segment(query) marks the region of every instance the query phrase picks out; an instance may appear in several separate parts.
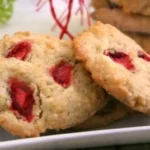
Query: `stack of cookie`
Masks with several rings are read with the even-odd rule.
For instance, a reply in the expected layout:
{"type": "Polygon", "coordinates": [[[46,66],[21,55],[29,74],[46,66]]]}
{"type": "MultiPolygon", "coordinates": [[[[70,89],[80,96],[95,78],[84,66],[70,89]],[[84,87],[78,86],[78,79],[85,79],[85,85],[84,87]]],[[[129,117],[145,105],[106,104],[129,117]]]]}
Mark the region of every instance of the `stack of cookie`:
{"type": "Polygon", "coordinates": [[[115,26],[129,36],[135,40],[138,44],[142,46],[142,48],[149,53],[150,53],[150,0],[92,0],[92,5],[94,6],[95,10],[91,15],[94,20],[98,20],[104,22],[102,23],[107,23],[111,24],[115,26]]]}
{"type": "Polygon", "coordinates": [[[18,32],[11,37],[6,34],[0,42],[0,48],[1,50],[0,57],[0,126],[2,127],[14,135],[22,137],[27,137],[38,136],[43,133],[48,129],[57,130],[72,128],[72,130],[91,129],[96,129],[101,127],[121,118],[130,113],[134,110],[148,114],[150,114],[150,110],[149,106],[150,98],[150,80],[149,76],[150,56],[137,44],[133,40],[129,38],[114,27],[109,25],[98,22],[95,25],[91,26],[88,30],[81,33],[72,41],[66,41],[45,35],[32,34],[28,32],[18,32]]]}

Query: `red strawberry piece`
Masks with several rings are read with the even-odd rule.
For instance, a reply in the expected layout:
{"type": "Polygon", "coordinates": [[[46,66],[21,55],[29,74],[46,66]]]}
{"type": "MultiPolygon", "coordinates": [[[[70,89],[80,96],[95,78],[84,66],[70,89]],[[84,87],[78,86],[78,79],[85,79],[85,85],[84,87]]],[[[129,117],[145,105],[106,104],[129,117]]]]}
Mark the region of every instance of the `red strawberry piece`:
{"type": "Polygon", "coordinates": [[[12,47],[10,49],[7,55],[6,54],[6,58],[15,57],[16,59],[25,60],[27,56],[31,50],[31,43],[28,41],[24,41],[16,44],[12,47]]]}
{"type": "Polygon", "coordinates": [[[104,53],[105,55],[110,57],[113,61],[122,65],[127,69],[131,71],[133,71],[135,68],[129,55],[123,52],[118,52],[111,50],[106,50],[104,53]]]}
{"type": "Polygon", "coordinates": [[[67,62],[68,61],[62,60],[61,61],[50,69],[50,74],[57,83],[61,85],[65,88],[69,87],[71,83],[72,75],[72,69],[73,69],[72,65],[67,62]]]}
{"type": "Polygon", "coordinates": [[[10,94],[11,100],[11,107],[10,107],[13,111],[18,113],[18,114],[24,118],[29,122],[32,121],[33,117],[32,110],[33,112],[33,106],[35,102],[33,95],[33,90],[23,81],[21,81],[16,78],[13,77],[9,79],[10,94]]]}
{"type": "Polygon", "coordinates": [[[141,51],[138,52],[138,57],[144,59],[146,61],[150,62],[150,55],[147,54],[141,51]]]}

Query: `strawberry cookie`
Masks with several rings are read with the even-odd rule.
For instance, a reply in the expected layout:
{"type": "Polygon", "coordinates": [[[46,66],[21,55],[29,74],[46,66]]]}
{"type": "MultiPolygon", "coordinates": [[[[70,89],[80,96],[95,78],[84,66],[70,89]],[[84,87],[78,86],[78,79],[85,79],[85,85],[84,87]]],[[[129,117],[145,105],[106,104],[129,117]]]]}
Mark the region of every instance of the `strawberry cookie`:
{"type": "Polygon", "coordinates": [[[44,90],[48,96],[48,99],[43,97],[43,100],[45,100],[45,105],[50,113],[46,115],[47,120],[46,120],[48,128],[53,129],[63,129],[67,128],[72,127],[85,121],[91,116],[98,110],[104,106],[108,102],[105,100],[106,92],[91,79],[91,75],[84,68],[81,63],[75,60],[73,52],[73,46],[71,41],[65,41],[53,38],[49,38],[49,44],[50,48],[45,50],[45,56],[43,60],[44,63],[42,72],[44,73],[47,78],[47,85],[44,90]]]}
{"type": "Polygon", "coordinates": [[[150,55],[143,51],[141,47],[133,41],[133,40],[126,36],[114,27],[108,24],[103,24],[99,22],[92,26],[86,31],[77,36],[74,40],[75,54],[77,59],[82,61],[87,69],[91,72],[93,79],[109,93],[117,99],[132,108],[141,112],[145,113],[150,114],[150,91],[149,93],[150,87],[150,55]]]}
{"type": "MultiPolygon", "coordinates": [[[[83,68],[81,64],[74,59],[72,47],[72,43],[67,41],[63,41],[54,38],[42,36],[40,42],[38,43],[30,39],[22,39],[10,47],[10,51],[5,51],[2,49],[2,53],[0,61],[1,94],[0,92],[1,102],[0,125],[13,134],[23,137],[37,136],[46,131],[46,129],[54,129],[56,130],[69,128],[82,123],[94,114],[98,110],[104,106],[107,102],[105,99],[106,94],[102,88],[92,81],[89,73],[83,68]],[[37,51],[32,48],[37,47],[37,51]]],[[[1,48],[10,44],[1,40],[1,42],[1,48]]]]}

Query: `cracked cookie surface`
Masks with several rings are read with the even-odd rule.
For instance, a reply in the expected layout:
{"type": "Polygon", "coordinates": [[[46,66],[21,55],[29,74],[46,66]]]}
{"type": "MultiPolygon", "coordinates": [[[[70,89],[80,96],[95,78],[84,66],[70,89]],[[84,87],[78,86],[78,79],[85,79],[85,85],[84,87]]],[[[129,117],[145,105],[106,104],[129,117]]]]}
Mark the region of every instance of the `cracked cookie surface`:
{"type": "Polygon", "coordinates": [[[108,24],[103,24],[99,22],[92,26],[86,31],[78,35],[74,40],[74,47],[75,54],[77,59],[82,61],[87,69],[91,72],[93,79],[109,93],[117,99],[132,108],[141,112],[145,113],[150,114],[150,95],[149,91],[150,85],[150,61],[149,63],[150,57],[147,53],[143,51],[141,47],[133,41],[133,40],[126,36],[114,27],[108,24]]]}

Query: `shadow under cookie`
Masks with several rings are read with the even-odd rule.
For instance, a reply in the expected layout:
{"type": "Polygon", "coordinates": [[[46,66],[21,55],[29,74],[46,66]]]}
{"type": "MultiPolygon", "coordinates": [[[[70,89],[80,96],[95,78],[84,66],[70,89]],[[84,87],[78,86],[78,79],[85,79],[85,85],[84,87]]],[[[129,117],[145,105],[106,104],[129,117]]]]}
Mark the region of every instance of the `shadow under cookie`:
{"type": "Polygon", "coordinates": [[[109,99],[107,105],[101,110],[100,110],[93,116],[89,119],[84,122],[84,123],[77,126],[72,129],[75,130],[81,130],[94,129],[98,129],[108,125],[118,120],[123,118],[129,114],[130,112],[131,114],[131,109],[119,102],[111,96],[109,96],[109,99]]]}

